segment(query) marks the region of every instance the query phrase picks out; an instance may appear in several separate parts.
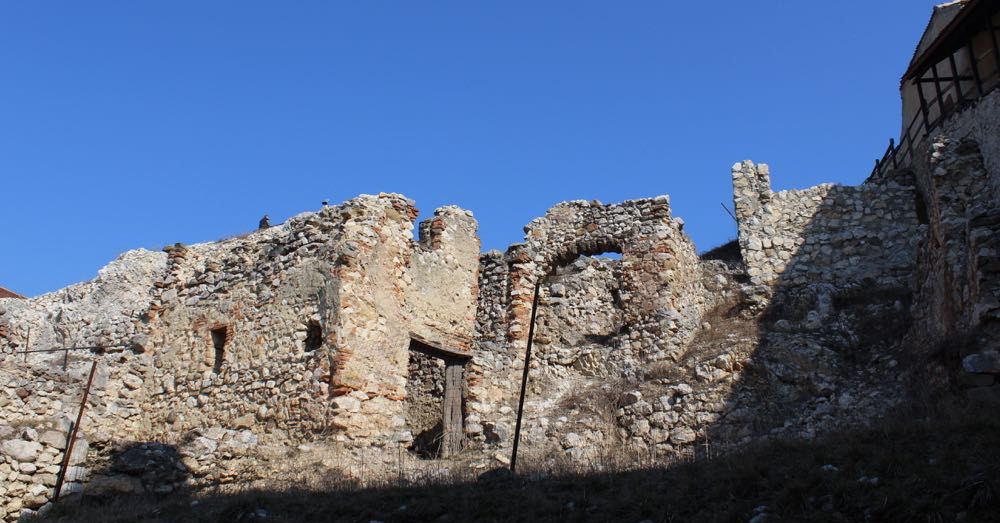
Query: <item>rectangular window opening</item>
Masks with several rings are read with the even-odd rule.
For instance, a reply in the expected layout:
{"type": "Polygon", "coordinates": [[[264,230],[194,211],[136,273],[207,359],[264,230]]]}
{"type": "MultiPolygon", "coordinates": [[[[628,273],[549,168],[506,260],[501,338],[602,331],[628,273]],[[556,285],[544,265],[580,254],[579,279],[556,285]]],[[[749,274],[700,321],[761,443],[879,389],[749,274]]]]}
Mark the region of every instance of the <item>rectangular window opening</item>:
{"type": "Polygon", "coordinates": [[[220,373],[224,359],[224,349],[227,339],[227,327],[219,327],[211,330],[211,336],[214,349],[214,357],[213,372],[220,373]]]}

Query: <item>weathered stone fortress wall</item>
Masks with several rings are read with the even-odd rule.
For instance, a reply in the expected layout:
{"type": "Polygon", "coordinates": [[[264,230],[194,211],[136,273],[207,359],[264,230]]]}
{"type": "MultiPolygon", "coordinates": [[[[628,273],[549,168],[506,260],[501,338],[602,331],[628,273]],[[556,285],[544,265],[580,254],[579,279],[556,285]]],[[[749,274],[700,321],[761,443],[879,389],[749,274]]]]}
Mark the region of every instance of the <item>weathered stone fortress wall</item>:
{"type": "MultiPolygon", "coordinates": [[[[35,509],[50,497],[58,446],[75,411],[91,360],[99,366],[84,422],[84,441],[98,447],[132,440],[177,444],[187,470],[211,481],[228,482],[237,475],[221,463],[224,456],[252,455],[259,442],[289,446],[314,438],[359,447],[404,446],[433,455],[438,413],[446,386],[441,348],[465,362],[464,433],[501,463],[512,438],[531,304],[537,282],[540,308],[524,420],[524,449],[551,447],[577,459],[591,459],[610,446],[632,445],[666,455],[694,453],[710,441],[723,448],[769,437],[807,437],[848,424],[864,424],[900,402],[899,350],[967,335],[976,337],[962,352],[967,384],[979,398],[999,397],[997,341],[1000,337],[1000,213],[996,205],[995,99],[987,98],[975,109],[956,115],[915,165],[855,187],[825,186],[773,193],[767,166],[745,162],[732,168],[741,260],[702,261],[663,197],[606,204],[594,201],[564,202],[528,224],[524,243],[482,255],[472,214],[453,206],[440,209],[411,236],[417,208],[400,195],[365,196],[292,219],[279,226],[214,243],[126,253],[92,281],[32,300],[0,300],[0,351],[22,351],[31,329],[31,347],[97,345],[106,350],[71,354],[62,370],[63,354],[32,354],[0,369],[0,479],[0,517],[12,519],[25,508],[35,509]],[[412,350],[411,339],[435,345],[427,352],[412,350]],[[620,260],[590,258],[605,252],[621,253],[620,260]],[[610,406],[610,414],[593,407],[599,396],[610,406]]],[[[86,487],[169,491],[175,485],[98,475],[86,487]]],[[[68,492],[79,491],[87,477],[83,449],[68,480],[68,492]]],[[[133,451],[139,462],[164,450],[147,444],[133,451]]]]}
{"type": "Polygon", "coordinates": [[[693,244],[683,231],[683,220],[672,218],[667,196],[608,204],[585,200],[560,203],[525,227],[525,243],[512,245],[504,255],[493,251],[482,256],[476,351],[471,363],[468,435],[478,441],[509,445],[536,282],[540,284],[541,323],[535,339],[537,351],[532,364],[533,374],[526,410],[525,431],[529,440],[561,439],[547,419],[557,399],[572,391],[576,378],[592,381],[634,376],[644,363],[676,358],[698,327],[706,300],[701,284],[701,270],[693,244]],[[621,259],[601,268],[614,275],[613,281],[575,271],[567,282],[574,292],[551,285],[561,278],[556,272],[580,258],[581,267],[589,265],[586,257],[608,252],[621,253],[621,259]],[[586,323],[580,336],[591,331],[600,341],[583,348],[580,337],[566,344],[547,324],[579,325],[586,323]],[[586,279],[604,289],[584,290],[586,279]],[[609,324],[591,328],[588,318],[609,324]],[[612,316],[618,325],[612,330],[609,321],[612,316]],[[616,300],[604,301],[613,292],[616,300]]]}
{"type": "Polygon", "coordinates": [[[620,251],[622,262],[622,305],[629,331],[627,339],[623,340],[621,359],[634,361],[663,359],[675,354],[681,342],[668,334],[683,331],[698,315],[697,304],[701,293],[697,292],[699,269],[694,245],[682,231],[683,221],[671,217],[668,197],[661,196],[653,199],[631,200],[618,204],[604,205],[599,202],[577,201],[561,203],[527,225],[525,243],[512,246],[507,254],[510,265],[510,305],[508,334],[512,341],[525,340],[535,283],[553,272],[557,267],[570,263],[579,256],[620,251]]]}
{"type": "Polygon", "coordinates": [[[1000,369],[1000,245],[1000,136],[1000,91],[994,91],[973,105],[949,117],[920,150],[912,167],[922,199],[925,203],[928,226],[927,238],[919,253],[919,265],[915,281],[915,327],[907,337],[911,345],[929,351],[944,345],[962,359],[964,374],[959,377],[971,388],[969,394],[1000,403],[1000,385],[995,385],[1000,369]]]}
{"type": "MultiPolygon", "coordinates": [[[[171,441],[191,431],[219,426],[223,437],[229,429],[252,429],[276,442],[322,437],[368,445],[411,441],[405,406],[411,335],[458,351],[469,350],[474,333],[479,247],[475,221],[468,212],[454,207],[440,208],[426,225],[419,243],[412,240],[413,221],[418,213],[412,202],[398,195],[359,196],[345,204],[294,217],[285,224],[220,242],[167,248],[165,253],[132,252],[103,270],[98,280],[34,300],[2,300],[0,315],[0,347],[6,355],[26,347],[28,326],[32,328],[31,349],[88,345],[117,348],[114,354],[82,354],[100,364],[84,426],[87,437],[102,441],[171,441]]],[[[44,387],[30,382],[4,390],[1,422],[51,425],[74,416],[85,377],[84,364],[73,352],[64,384],[44,387]]],[[[58,369],[63,354],[31,354],[26,362],[17,360],[18,370],[40,376],[58,369]]],[[[9,517],[17,513],[12,498],[4,500],[9,517]]]]}
{"type": "Polygon", "coordinates": [[[739,228],[739,242],[749,275],[754,283],[802,284],[815,281],[838,282],[895,279],[905,280],[914,267],[916,246],[921,236],[915,208],[916,190],[912,182],[903,178],[851,187],[826,184],[802,190],[772,192],[768,166],[747,161],[733,166],[734,201],[739,228]]]}

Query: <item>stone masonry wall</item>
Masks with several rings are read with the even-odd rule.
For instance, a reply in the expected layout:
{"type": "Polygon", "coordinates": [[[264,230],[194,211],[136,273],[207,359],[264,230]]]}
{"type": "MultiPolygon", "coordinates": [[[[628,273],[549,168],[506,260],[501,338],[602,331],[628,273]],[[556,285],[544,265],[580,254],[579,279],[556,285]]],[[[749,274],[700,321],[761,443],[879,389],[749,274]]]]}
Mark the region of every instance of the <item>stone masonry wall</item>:
{"type": "Polygon", "coordinates": [[[408,293],[407,313],[417,335],[451,348],[466,351],[470,350],[476,322],[476,311],[478,295],[479,261],[481,246],[477,233],[477,224],[471,212],[449,205],[435,211],[434,217],[420,224],[419,246],[414,251],[409,269],[412,285],[421,292],[408,293]]]}
{"type": "Polygon", "coordinates": [[[604,205],[596,201],[575,201],[559,204],[526,226],[525,243],[512,246],[507,254],[510,266],[510,303],[508,334],[512,341],[525,340],[535,282],[551,273],[556,267],[571,262],[579,256],[615,252],[622,253],[622,301],[630,331],[628,340],[623,343],[623,358],[662,360],[676,353],[678,345],[669,334],[681,331],[698,315],[696,300],[700,293],[694,292],[699,276],[697,258],[693,244],[683,232],[683,221],[671,216],[668,197],[662,196],[652,199],[632,200],[617,204],[604,205]]]}
{"type": "MultiPolygon", "coordinates": [[[[974,104],[948,117],[934,133],[937,136],[943,136],[952,141],[965,139],[975,141],[978,147],[988,178],[988,192],[981,194],[983,201],[991,200],[996,201],[1000,200],[1000,88],[992,91],[974,104]]],[[[914,157],[921,161],[926,160],[927,156],[925,152],[914,157]]]]}
{"type": "MultiPolygon", "coordinates": [[[[427,225],[422,243],[412,239],[413,221],[418,213],[412,201],[398,195],[362,196],[338,206],[296,216],[284,224],[219,242],[166,248],[165,253],[131,252],[110,265],[93,281],[32,300],[0,300],[0,377],[10,384],[2,392],[0,415],[5,474],[23,473],[17,448],[34,447],[30,436],[4,428],[29,423],[52,428],[75,416],[90,360],[100,363],[82,428],[85,439],[104,446],[130,440],[185,444],[185,434],[200,434],[188,452],[199,457],[187,469],[212,476],[216,448],[246,447],[261,438],[272,444],[295,445],[304,440],[323,438],[358,445],[408,443],[412,437],[405,414],[410,337],[412,332],[451,348],[467,350],[474,333],[479,245],[472,214],[453,207],[439,209],[427,225]],[[12,355],[26,346],[30,326],[32,347],[96,345],[102,349],[72,352],[63,371],[61,354],[12,355]],[[62,376],[60,381],[29,379],[48,375],[62,376]]],[[[41,501],[52,495],[48,479],[18,478],[17,495],[45,487],[41,501]]],[[[22,508],[8,491],[0,501],[8,519],[15,518],[22,508]]],[[[162,453],[161,449],[137,449],[137,453],[162,453]]]]}
{"type": "MultiPolygon", "coordinates": [[[[911,345],[929,351],[944,344],[954,350],[963,363],[959,378],[962,384],[971,387],[968,393],[1000,404],[1000,386],[995,385],[996,375],[1000,375],[1000,260],[1000,207],[989,189],[994,179],[984,164],[984,157],[978,143],[968,135],[963,138],[950,138],[942,134],[930,143],[926,152],[914,166],[921,192],[926,202],[929,227],[927,239],[921,247],[915,285],[914,328],[907,337],[911,345]]],[[[946,128],[941,132],[962,132],[946,128]]]]}
{"type": "Polygon", "coordinates": [[[815,281],[838,282],[873,280],[905,280],[913,269],[917,243],[922,236],[916,214],[916,193],[912,181],[903,176],[853,187],[825,184],[803,190],[771,191],[768,165],[747,161],[733,166],[734,201],[738,223],[740,248],[752,282],[760,284],[772,284],[778,281],[798,285],[815,281]]]}
{"type": "Polygon", "coordinates": [[[622,328],[597,333],[601,341],[588,349],[579,347],[558,349],[554,334],[540,330],[536,341],[539,352],[532,366],[550,370],[560,376],[549,389],[537,378],[552,373],[534,371],[526,412],[526,432],[546,435],[547,418],[560,396],[572,390],[573,378],[600,379],[634,375],[645,362],[674,359],[697,329],[706,300],[700,281],[700,265],[693,245],[683,231],[683,220],[672,218],[667,196],[606,205],[596,201],[576,201],[560,203],[525,227],[525,243],[512,245],[502,257],[496,252],[481,257],[477,340],[470,378],[470,424],[466,433],[477,440],[508,446],[520,381],[535,282],[542,281],[543,308],[564,300],[573,306],[556,313],[571,323],[581,321],[571,310],[596,319],[613,312],[622,328]],[[613,262],[613,282],[606,282],[604,276],[594,279],[603,289],[594,289],[594,299],[600,301],[586,313],[588,290],[568,299],[559,296],[559,287],[549,287],[551,275],[580,257],[607,252],[621,253],[621,260],[613,262]],[[569,350],[584,368],[570,371],[560,355],[569,350]],[[605,303],[604,299],[613,294],[617,300],[605,303]]]}

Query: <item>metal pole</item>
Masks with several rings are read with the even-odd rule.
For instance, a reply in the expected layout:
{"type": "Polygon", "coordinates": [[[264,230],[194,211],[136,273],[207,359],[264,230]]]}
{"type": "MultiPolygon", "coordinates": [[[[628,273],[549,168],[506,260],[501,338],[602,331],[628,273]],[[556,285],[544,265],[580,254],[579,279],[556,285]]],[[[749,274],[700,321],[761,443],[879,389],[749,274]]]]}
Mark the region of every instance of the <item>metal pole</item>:
{"type": "Polygon", "coordinates": [[[739,225],[739,222],[735,215],[728,208],[724,203],[720,202],[720,204],[727,214],[739,225]]]}
{"type": "Polygon", "coordinates": [[[74,445],[78,435],[78,431],[87,402],[89,392],[97,366],[97,361],[94,360],[89,374],[88,379],[83,395],[75,424],[73,426],[69,442],[67,446],[54,489],[54,493],[53,500],[58,500],[74,445]]]}
{"type": "Polygon", "coordinates": [[[516,473],[517,452],[519,444],[522,419],[526,388],[526,384],[528,379],[531,353],[537,308],[539,299],[539,293],[541,278],[536,282],[531,314],[524,365],[516,423],[510,467],[511,473],[516,473]]]}
{"type": "Polygon", "coordinates": [[[64,351],[84,350],[101,351],[111,348],[127,348],[132,345],[126,344],[113,344],[115,345],[95,346],[90,346],[70,347],[47,349],[43,349],[23,351],[22,354],[35,353],[48,353],[64,351]]]}
{"type": "Polygon", "coordinates": [[[27,363],[28,359],[28,350],[30,346],[30,337],[31,329],[29,325],[27,332],[24,358],[25,363],[27,363]]]}

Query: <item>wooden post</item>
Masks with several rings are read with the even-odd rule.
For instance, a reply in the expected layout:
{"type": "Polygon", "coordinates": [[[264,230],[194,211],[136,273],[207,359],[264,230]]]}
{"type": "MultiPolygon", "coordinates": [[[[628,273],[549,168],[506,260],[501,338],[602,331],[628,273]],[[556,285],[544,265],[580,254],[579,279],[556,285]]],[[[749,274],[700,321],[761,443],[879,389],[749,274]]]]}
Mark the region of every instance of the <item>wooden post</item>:
{"type": "Polygon", "coordinates": [[[924,127],[924,135],[928,134],[930,129],[929,124],[929,112],[925,95],[924,94],[922,85],[921,78],[918,78],[915,82],[917,86],[919,96],[921,105],[921,111],[923,119],[924,127]]]}
{"type": "Polygon", "coordinates": [[[957,66],[954,57],[954,53],[949,55],[949,65],[951,70],[952,76],[953,85],[956,91],[957,95],[957,101],[956,103],[960,105],[965,99],[962,92],[957,66]]]}
{"type": "Polygon", "coordinates": [[[970,37],[967,41],[966,48],[968,52],[968,57],[977,91],[978,97],[983,97],[983,87],[981,78],[978,69],[977,60],[974,48],[974,40],[970,37]]]}
{"type": "Polygon", "coordinates": [[[526,390],[526,384],[529,376],[530,360],[537,309],[539,298],[539,293],[541,281],[541,276],[536,282],[531,314],[524,365],[515,430],[510,468],[512,473],[516,473],[517,453],[519,444],[524,402],[526,390]]]}
{"type": "Polygon", "coordinates": [[[462,406],[464,383],[463,373],[464,369],[464,361],[454,358],[446,358],[445,363],[445,388],[443,402],[443,409],[441,457],[446,458],[456,455],[461,451],[464,436],[462,406]]]}
{"type": "Polygon", "coordinates": [[[940,79],[936,68],[937,64],[931,66],[936,96],[936,101],[938,106],[939,112],[938,118],[935,122],[935,124],[942,120],[944,116],[943,95],[940,85],[940,79]]]}
{"type": "Polygon", "coordinates": [[[992,20],[987,20],[987,31],[989,32],[992,44],[995,62],[996,62],[996,67],[997,69],[996,74],[1000,74],[1000,48],[993,25],[992,20]]]}

